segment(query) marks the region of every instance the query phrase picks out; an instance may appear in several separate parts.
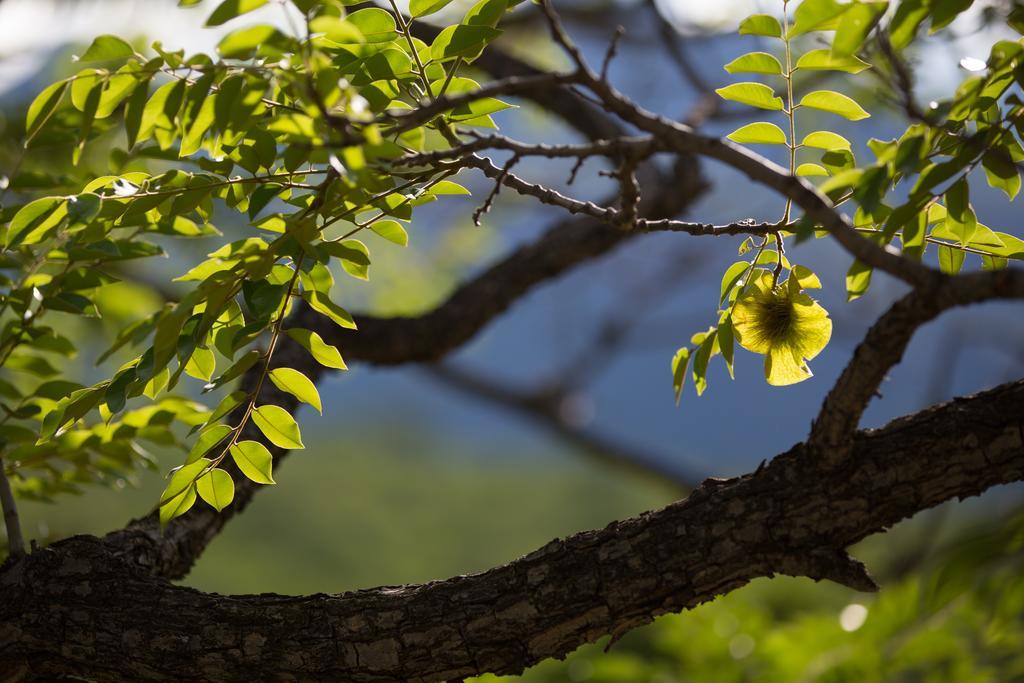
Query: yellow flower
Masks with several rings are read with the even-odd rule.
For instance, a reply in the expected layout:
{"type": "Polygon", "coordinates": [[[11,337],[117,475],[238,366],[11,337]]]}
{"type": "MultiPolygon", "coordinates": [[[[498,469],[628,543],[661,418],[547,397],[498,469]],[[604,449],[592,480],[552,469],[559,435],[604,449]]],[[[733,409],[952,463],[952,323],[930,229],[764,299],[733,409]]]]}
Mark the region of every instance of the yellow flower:
{"type": "Polygon", "coordinates": [[[779,386],[797,383],[813,376],[806,362],[820,353],[830,340],[832,325],[826,310],[800,289],[800,279],[792,274],[788,282],[773,288],[771,274],[763,273],[754,280],[752,288],[738,301],[732,314],[733,325],[736,339],[743,348],[765,355],[765,374],[769,384],[779,386]]]}

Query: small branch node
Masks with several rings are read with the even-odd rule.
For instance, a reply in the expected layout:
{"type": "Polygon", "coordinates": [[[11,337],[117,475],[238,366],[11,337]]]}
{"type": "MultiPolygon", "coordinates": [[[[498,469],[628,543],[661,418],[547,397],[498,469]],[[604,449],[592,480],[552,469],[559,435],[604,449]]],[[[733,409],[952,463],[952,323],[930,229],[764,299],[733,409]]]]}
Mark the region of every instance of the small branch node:
{"type": "Polygon", "coordinates": [[[509,174],[511,170],[520,159],[519,155],[515,154],[506,162],[495,180],[494,186],[482,205],[475,210],[472,217],[474,225],[479,227],[481,223],[480,219],[484,214],[488,213],[500,190],[506,178],[509,174]]]}

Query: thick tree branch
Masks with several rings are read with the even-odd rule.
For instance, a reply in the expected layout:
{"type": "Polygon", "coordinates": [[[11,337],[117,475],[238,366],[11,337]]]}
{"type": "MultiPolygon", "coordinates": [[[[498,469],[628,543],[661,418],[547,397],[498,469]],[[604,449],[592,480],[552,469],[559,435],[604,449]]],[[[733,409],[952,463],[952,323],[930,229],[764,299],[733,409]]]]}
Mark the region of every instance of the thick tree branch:
{"type": "Polygon", "coordinates": [[[900,361],[911,338],[917,329],[950,308],[996,299],[1024,298],[1024,270],[1004,270],[1002,271],[971,273],[948,278],[935,286],[915,289],[894,304],[870,329],[826,398],[812,428],[809,443],[822,449],[823,456],[834,462],[841,460],[849,452],[849,436],[856,430],[861,416],[889,370],[900,361]]]}
{"type": "Polygon", "coordinates": [[[726,481],[710,480],[687,499],[663,509],[551,543],[511,564],[482,573],[428,584],[303,597],[209,595],[152,578],[146,571],[113,556],[111,544],[91,537],[74,537],[6,565],[0,575],[0,665],[13,681],[71,673],[97,680],[214,680],[277,677],[284,679],[371,681],[432,681],[457,679],[486,672],[512,675],[545,658],[559,657],[606,634],[617,636],[662,614],[691,608],[759,577],[785,574],[837,581],[862,591],[875,587],[862,566],[845,555],[845,548],[918,512],[951,499],[976,495],[994,485],[1024,480],[1024,380],[970,398],[935,407],[855,437],[852,457],[837,469],[823,462],[815,449],[800,444],[753,473],[726,481]]]}

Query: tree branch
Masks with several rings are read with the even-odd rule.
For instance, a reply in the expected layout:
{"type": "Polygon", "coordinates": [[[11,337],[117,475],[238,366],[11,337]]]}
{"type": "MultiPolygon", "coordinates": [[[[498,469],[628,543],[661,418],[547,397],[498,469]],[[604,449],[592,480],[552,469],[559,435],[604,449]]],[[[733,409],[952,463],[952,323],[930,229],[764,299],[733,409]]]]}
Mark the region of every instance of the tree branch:
{"type": "Polygon", "coordinates": [[[484,673],[511,674],[611,633],[614,637],[667,613],[691,608],[761,577],[783,574],[833,580],[861,591],[875,588],[863,567],[843,549],[916,513],[951,499],[976,495],[994,485],[1024,480],[1024,380],[934,408],[855,436],[852,457],[839,468],[826,466],[813,448],[800,444],[753,473],[726,481],[709,480],[687,499],[657,511],[554,542],[508,565],[477,574],[421,585],[381,588],[337,595],[225,597],[174,586],[113,555],[110,543],[91,537],[73,537],[5,566],[0,575],[0,666],[14,681],[71,673],[97,680],[213,680],[278,677],[308,680],[451,680],[484,673]]]}
{"type": "Polygon", "coordinates": [[[900,361],[909,342],[916,330],[948,309],[994,299],[1024,298],[1024,270],[1011,270],[971,273],[948,278],[936,286],[915,289],[898,301],[872,325],[847,366],[828,394],[812,427],[809,443],[821,449],[824,457],[835,463],[842,459],[849,453],[848,438],[857,428],[861,416],[889,370],[900,361]]]}

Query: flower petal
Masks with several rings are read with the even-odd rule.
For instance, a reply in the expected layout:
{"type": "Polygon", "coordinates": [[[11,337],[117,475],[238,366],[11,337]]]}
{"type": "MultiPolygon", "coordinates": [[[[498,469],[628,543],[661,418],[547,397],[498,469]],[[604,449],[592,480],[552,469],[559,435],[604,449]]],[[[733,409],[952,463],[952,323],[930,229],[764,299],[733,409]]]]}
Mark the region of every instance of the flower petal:
{"type": "Polygon", "coordinates": [[[786,341],[792,346],[802,359],[810,360],[817,356],[829,342],[832,331],[832,322],[829,317],[827,311],[807,295],[802,294],[793,299],[793,324],[792,329],[786,341]]]}
{"type": "Polygon", "coordinates": [[[813,374],[797,353],[794,348],[786,344],[773,346],[765,358],[765,374],[768,383],[774,386],[784,386],[798,383],[810,378],[813,374]]]}
{"type": "Polygon", "coordinates": [[[767,353],[771,344],[761,319],[760,311],[763,307],[762,303],[756,300],[753,295],[737,303],[732,315],[733,329],[736,341],[744,348],[755,353],[767,353]]]}

